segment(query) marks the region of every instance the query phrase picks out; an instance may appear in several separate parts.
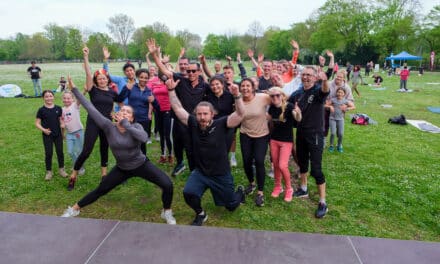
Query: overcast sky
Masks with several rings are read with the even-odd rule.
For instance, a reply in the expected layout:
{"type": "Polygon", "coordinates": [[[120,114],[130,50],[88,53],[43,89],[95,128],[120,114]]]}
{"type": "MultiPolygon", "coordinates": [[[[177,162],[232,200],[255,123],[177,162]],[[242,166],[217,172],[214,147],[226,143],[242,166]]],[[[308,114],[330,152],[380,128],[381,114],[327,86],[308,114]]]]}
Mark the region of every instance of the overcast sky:
{"type": "MultiPolygon", "coordinates": [[[[30,35],[37,32],[44,32],[43,26],[53,22],[61,26],[68,26],[73,25],[82,30],[86,29],[93,32],[108,32],[106,25],[110,17],[118,13],[123,13],[133,18],[136,28],[152,24],[157,21],[164,23],[173,31],[188,29],[190,32],[198,34],[204,39],[208,33],[221,34],[231,32],[242,34],[246,32],[251,22],[256,20],[260,22],[264,28],[272,25],[287,30],[293,23],[305,21],[314,11],[324,4],[326,0],[220,0],[216,1],[196,0],[77,0],[35,0],[31,1],[13,0],[1,0],[0,5],[0,39],[12,37],[19,32],[30,35]]],[[[435,5],[440,4],[440,0],[420,0],[423,4],[423,13],[427,13],[435,5]]]]}

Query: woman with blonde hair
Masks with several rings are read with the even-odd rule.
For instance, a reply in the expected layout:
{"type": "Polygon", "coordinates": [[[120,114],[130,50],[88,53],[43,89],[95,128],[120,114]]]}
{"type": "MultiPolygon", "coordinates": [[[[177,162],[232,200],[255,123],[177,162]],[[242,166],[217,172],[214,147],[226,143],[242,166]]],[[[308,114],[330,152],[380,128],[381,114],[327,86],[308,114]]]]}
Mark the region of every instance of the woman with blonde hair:
{"type": "Polygon", "coordinates": [[[284,190],[281,182],[283,177],[285,188],[285,192],[284,201],[289,202],[292,200],[293,190],[290,179],[290,172],[288,168],[288,163],[293,146],[293,132],[292,128],[295,122],[301,121],[302,116],[299,108],[297,104],[294,105],[287,101],[287,97],[280,87],[271,87],[269,91],[271,102],[268,112],[272,125],[272,130],[270,136],[270,144],[271,156],[274,168],[275,185],[272,193],[272,197],[277,198],[284,190]]]}

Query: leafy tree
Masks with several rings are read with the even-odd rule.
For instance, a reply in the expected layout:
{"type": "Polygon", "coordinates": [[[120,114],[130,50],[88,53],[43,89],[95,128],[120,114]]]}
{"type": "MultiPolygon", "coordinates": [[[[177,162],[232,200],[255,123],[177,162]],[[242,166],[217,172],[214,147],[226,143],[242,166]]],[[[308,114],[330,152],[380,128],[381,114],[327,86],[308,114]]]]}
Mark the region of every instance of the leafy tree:
{"type": "Polygon", "coordinates": [[[18,59],[19,51],[19,47],[16,41],[12,40],[0,40],[0,60],[14,61],[18,59]]]}
{"type": "Polygon", "coordinates": [[[43,27],[46,31],[45,36],[50,40],[52,57],[55,59],[64,59],[65,57],[65,49],[67,41],[67,36],[68,34],[66,29],[60,26],[59,26],[55,23],[51,23],[43,27]]]}
{"type": "Polygon", "coordinates": [[[82,39],[83,39],[81,32],[78,29],[74,28],[69,28],[68,31],[67,40],[65,50],[66,58],[69,59],[78,59],[82,58],[82,51],[83,43],[82,39]]]}
{"type": "Polygon", "coordinates": [[[30,59],[28,60],[34,59],[38,60],[47,59],[52,57],[51,52],[51,44],[49,39],[47,39],[43,33],[35,33],[31,38],[27,38],[25,41],[25,45],[24,46],[25,48],[22,54],[20,54],[20,59],[30,59]]]}
{"type": "Polygon", "coordinates": [[[177,60],[178,56],[179,56],[180,50],[183,47],[179,44],[181,43],[174,37],[171,37],[168,42],[167,45],[164,50],[163,49],[164,54],[170,55],[170,58],[173,62],[173,60],[177,60]]]}
{"type": "Polygon", "coordinates": [[[111,33],[116,39],[123,49],[125,59],[127,56],[127,51],[128,39],[129,41],[131,35],[134,31],[135,29],[134,24],[134,20],[130,17],[124,14],[117,14],[114,16],[109,18],[109,22],[107,26],[111,33]]]}
{"type": "Polygon", "coordinates": [[[220,58],[221,54],[220,43],[219,37],[217,35],[213,34],[208,34],[204,42],[203,53],[207,58],[220,58]]]}
{"type": "Polygon", "coordinates": [[[89,56],[90,61],[94,61],[97,62],[102,61],[103,57],[102,51],[102,47],[107,47],[111,53],[113,58],[116,58],[118,53],[117,47],[114,44],[111,38],[111,37],[106,34],[102,33],[95,33],[91,35],[90,34],[88,41],[87,40],[87,45],[90,51],[89,56]]]}

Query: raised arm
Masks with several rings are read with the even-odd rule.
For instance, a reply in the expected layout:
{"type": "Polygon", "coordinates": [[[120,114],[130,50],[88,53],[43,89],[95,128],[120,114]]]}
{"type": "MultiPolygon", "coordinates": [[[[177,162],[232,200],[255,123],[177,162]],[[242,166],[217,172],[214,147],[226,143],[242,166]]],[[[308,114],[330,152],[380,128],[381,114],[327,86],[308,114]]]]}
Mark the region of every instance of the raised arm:
{"type": "Polygon", "coordinates": [[[212,72],[209,69],[208,65],[207,65],[205,56],[203,54],[199,56],[199,60],[202,65],[203,70],[205,74],[208,78],[212,78],[213,76],[212,72]]]}
{"type": "Polygon", "coordinates": [[[159,52],[159,48],[156,44],[156,43],[155,39],[151,38],[147,40],[146,44],[151,55],[152,55],[155,62],[155,63],[161,72],[167,76],[168,78],[172,78],[173,74],[173,72],[171,71],[162,63],[159,52]]]}
{"type": "Polygon", "coordinates": [[[175,81],[171,78],[166,81],[169,97],[170,103],[175,114],[180,121],[186,126],[188,125],[188,120],[189,114],[183,107],[175,92],[175,89],[180,80],[175,81]]]}
{"type": "Polygon", "coordinates": [[[237,61],[240,73],[241,78],[244,79],[242,78],[247,78],[247,73],[245,68],[242,63],[241,56],[241,54],[239,53],[237,53],[237,61]]]}
{"type": "Polygon", "coordinates": [[[82,93],[76,88],[70,76],[67,77],[68,81],[68,89],[70,89],[75,96],[78,101],[80,101],[80,102],[87,111],[90,116],[95,122],[98,126],[100,128],[104,130],[108,127],[112,125],[112,121],[102,115],[93,105],[90,101],[86,99],[82,93]]]}
{"type": "Polygon", "coordinates": [[[89,60],[89,51],[88,47],[84,47],[83,50],[84,65],[84,69],[86,74],[86,82],[85,89],[88,91],[90,91],[93,86],[93,79],[90,67],[89,60]]]}
{"type": "Polygon", "coordinates": [[[182,47],[178,56],[177,63],[175,69],[179,69],[179,61],[185,54],[185,49],[186,48],[182,47]]]}
{"type": "Polygon", "coordinates": [[[328,67],[329,69],[333,69],[334,67],[334,57],[333,53],[329,50],[326,51],[327,57],[328,55],[330,59],[328,67]]]}
{"type": "Polygon", "coordinates": [[[151,52],[147,52],[145,56],[146,58],[147,67],[149,68],[153,65],[152,64],[149,57],[150,53],[151,52]]]}
{"type": "Polygon", "coordinates": [[[244,104],[242,99],[242,95],[240,94],[238,85],[234,84],[232,84],[229,89],[234,97],[235,101],[235,111],[231,114],[228,116],[227,123],[227,127],[232,128],[237,127],[241,122],[243,118],[245,110],[244,109],[244,104]]]}

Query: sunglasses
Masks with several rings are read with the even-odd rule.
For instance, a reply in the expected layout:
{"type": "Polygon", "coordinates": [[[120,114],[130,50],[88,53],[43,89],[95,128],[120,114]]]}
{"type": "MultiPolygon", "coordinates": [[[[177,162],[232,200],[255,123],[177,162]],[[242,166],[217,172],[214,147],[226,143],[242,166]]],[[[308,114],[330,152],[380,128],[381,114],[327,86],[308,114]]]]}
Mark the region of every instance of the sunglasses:
{"type": "Polygon", "coordinates": [[[280,98],[281,94],[271,94],[270,97],[272,98],[276,98],[274,97],[280,98]]]}
{"type": "Polygon", "coordinates": [[[193,69],[191,70],[187,70],[185,71],[189,74],[190,73],[195,73],[198,71],[193,69]]]}

